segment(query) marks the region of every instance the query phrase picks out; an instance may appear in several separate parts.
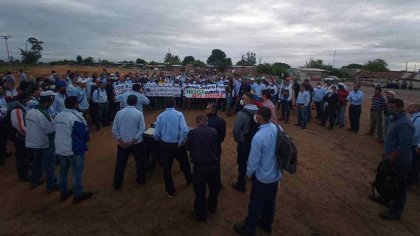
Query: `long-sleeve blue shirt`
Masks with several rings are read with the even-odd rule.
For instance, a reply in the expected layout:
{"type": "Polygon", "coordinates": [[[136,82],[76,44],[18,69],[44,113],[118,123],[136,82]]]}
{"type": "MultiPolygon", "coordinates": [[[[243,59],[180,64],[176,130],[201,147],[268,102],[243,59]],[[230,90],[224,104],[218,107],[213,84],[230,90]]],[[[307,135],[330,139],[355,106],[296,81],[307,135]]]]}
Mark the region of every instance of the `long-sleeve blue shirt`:
{"type": "Polygon", "coordinates": [[[79,104],[79,108],[82,110],[87,110],[89,107],[88,96],[86,88],[82,88],[79,86],[72,90],[71,89],[69,96],[75,96],[78,98],[79,104]]]}
{"type": "Polygon", "coordinates": [[[95,89],[92,95],[92,101],[96,103],[107,103],[108,101],[106,90],[104,89],[97,88],[96,91],[95,89]]]}
{"type": "Polygon", "coordinates": [[[296,104],[307,106],[309,106],[310,100],[310,95],[309,91],[305,91],[307,90],[303,91],[300,91],[296,100],[296,104]]]}
{"type": "Polygon", "coordinates": [[[157,117],[156,127],[154,133],[154,138],[157,140],[161,140],[167,143],[174,143],[181,144],[185,141],[187,134],[189,130],[185,120],[184,116],[181,112],[177,111],[173,108],[168,108],[157,117]]]}
{"type": "Polygon", "coordinates": [[[419,112],[412,114],[411,119],[413,122],[415,129],[415,145],[418,147],[416,148],[420,148],[420,112],[419,112]]]}
{"type": "Polygon", "coordinates": [[[414,140],[415,130],[414,126],[412,122],[404,112],[401,112],[393,116],[394,117],[389,127],[386,135],[384,141],[384,148],[385,154],[391,155],[393,152],[397,152],[400,154],[396,162],[403,162],[406,164],[411,162],[412,158],[412,153],[411,149],[414,144],[414,140]]]}
{"type": "Polygon", "coordinates": [[[351,105],[362,105],[363,103],[364,94],[361,90],[355,91],[354,90],[350,92],[347,98],[348,101],[351,102],[351,105]]]}
{"type": "Polygon", "coordinates": [[[54,116],[63,111],[65,107],[64,101],[67,96],[65,94],[57,93],[55,96],[54,101],[52,105],[53,111],[56,113],[52,116],[54,116]]]}
{"type": "Polygon", "coordinates": [[[127,107],[117,112],[116,116],[114,120],[112,131],[113,135],[117,140],[120,139],[124,142],[130,142],[134,139],[138,141],[135,143],[140,143],[143,139],[143,134],[145,130],[145,125],[144,118],[143,114],[139,111],[133,106],[127,106],[127,107]]]}
{"type": "Polygon", "coordinates": [[[122,95],[120,106],[123,108],[127,106],[127,99],[129,95],[135,95],[137,98],[137,103],[135,107],[140,111],[143,112],[143,105],[147,105],[151,103],[150,102],[148,98],[144,95],[138,92],[134,91],[131,91],[127,92],[122,95]]]}
{"type": "Polygon", "coordinates": [[[313,100],[315,102],[321,102],[327,93],[327,92],[326,88],[322,87],[317,87],[312,91],[314,91],[313,100]]]}
{"type": "Polygon", "coordinates": [[[278,168],[277,158],[275,154],[276,149],[277,133],[278,132],[276,126],[271,122],[260,126],[258,131],[253,138],[251,145],[251,148],[248,161],[247,172],[247,176],[251,177],[255,173],[256,178],[260,181],[267,184],[279,181],[282,175],[279,166],[278,168]]]}

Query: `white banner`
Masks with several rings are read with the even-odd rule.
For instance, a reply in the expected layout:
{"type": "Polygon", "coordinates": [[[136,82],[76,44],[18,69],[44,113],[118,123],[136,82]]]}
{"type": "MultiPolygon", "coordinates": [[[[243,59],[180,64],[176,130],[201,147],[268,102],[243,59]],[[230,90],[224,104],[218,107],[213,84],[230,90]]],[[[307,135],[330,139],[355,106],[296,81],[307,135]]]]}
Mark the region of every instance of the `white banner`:
{"type": "Polygon", "coordinates": [[[179,85],[167,84],[159,84],[155,85],[151,84],[144,84],[144,87],[143,85],[145,96],[152,97],[180,97],[181,95],[181,88],[179,85]]]}
{"type": "Polygon", "coordinates": [[[187,85],[185,88],[184,92],[184,96],[188,98],[226,98],[226,96],[225,85],[210,84],[208,85],[187,85]]]}
{"type": "Polygon", "coordinates": [[[132,90],[132,84],[120,84],[122,85],[117,85],[114,87],[115,101],[121,101],[121,98],[124,93],[132,90]]]}

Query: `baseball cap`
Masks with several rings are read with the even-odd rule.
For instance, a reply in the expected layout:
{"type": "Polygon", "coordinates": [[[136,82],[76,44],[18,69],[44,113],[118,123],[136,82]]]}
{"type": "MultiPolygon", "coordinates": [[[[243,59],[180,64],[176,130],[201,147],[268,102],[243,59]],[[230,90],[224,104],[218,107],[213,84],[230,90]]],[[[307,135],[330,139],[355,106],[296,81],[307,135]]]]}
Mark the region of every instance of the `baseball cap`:
{"type": "Polygon", "coordinates": [[[40,93],[40,96],[43,97],[56,96],[54,95],[58,94],[50,90],[46,90],[48,91],[44,91],[40,93]]]}
{"type": "Polygon", "coordinates": [[[87,83],[87,80],[82,78],[78,78],[77,81],[77,83],[87,83]]]}

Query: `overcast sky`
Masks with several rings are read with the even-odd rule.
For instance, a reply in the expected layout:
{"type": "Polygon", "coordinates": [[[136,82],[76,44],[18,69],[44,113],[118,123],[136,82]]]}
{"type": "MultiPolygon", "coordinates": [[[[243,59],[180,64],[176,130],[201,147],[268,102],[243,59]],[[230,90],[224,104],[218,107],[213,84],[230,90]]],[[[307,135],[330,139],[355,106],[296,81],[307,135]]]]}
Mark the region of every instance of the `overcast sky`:
{"type": "MultiPolygon", "coordinates": [[[[168,50],[182,59],[189,54],[206,62],[213,48],[223,49],[235,64],[246,51],[253,51],[262,62],[285,62],[295,67],[304,65],[310,58],[323,59],[325,63],[333,64],[333,54],[336,49],[335,67],[355,63],[365,63],[370,59],[383,58],[390,64],[390,68],[396,70],[405,69],[405,61],[409,62],[408,70],[413,70],[415,62],[420,69],[420,9],[419,0],[351,0],[287,0],[247,1],[239,0],[158,0],[152,1],[100,0],[0,0],[0,35],[11,35],[9,42],[11,56],[20,59],[18,48],[25,48],[25,40],[32,36],[44,42],[44,49],[42,61],[47,62],[52,60],[73,59],[78,55],[117,61],[140,58],[162,62],[168,50]]],[[[0,43],[0,59],[6,60],[7,56],[4,39],[0,43]]]]}

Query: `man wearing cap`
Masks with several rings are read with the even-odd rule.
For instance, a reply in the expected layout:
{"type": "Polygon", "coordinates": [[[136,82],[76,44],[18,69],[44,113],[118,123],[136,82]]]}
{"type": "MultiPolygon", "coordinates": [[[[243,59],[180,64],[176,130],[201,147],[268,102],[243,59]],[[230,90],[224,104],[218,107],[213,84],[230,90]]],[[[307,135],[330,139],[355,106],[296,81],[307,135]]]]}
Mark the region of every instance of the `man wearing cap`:
{"type": "Polygon", "coordinates": [[[57,181],[55,174],[55,163],[56,165],[54,142],[54,134],[55,130],[52,121],[52,117],[48,114],[47,110],[53,103],[55,94],[51,91],[41,92],[41,94],[38,108],[29,110],[27,113],[25,118],[26,122],[26,130],[25,143],[27,148],[31,148],[33,152],[32,173],[31,188],[34,188],[40,185],[41,178],[44,171],[47,179],[46,193],[49,193],[58,190],[57,181]]]}
{"type": "Polygon", "coordinates": [[[90,192],[84,192],[82,184],[83,179],[85,153],[87,150],[87,143],[89,139],[89,133],[86,121],[80,114],[78,111],[79,103],[79,99],[74,96],[70,96],[65,99],[65,109],[55,117],[53,122],[55,126],[55,138],[54,142],[57,156],[60,158],[60,176],[59,181],[60,201],[65,201],[73,194],[74,196],[73,203],[77,203],[84,200],[91,198],[93,194],[90,192]],[[67,184],[67,177],[70,166],[72,167],[73,183],[73,189],[68,191],[67,184]]]}
{"type": "Polygon", "coordinates": [[[125,108],[127,105],[127,100],[128,96],[133,95],[135,95],[137,98],[137,102],[135,106],[139,111],[143,113],[143,105],[147,105],[151,103],[150,102],[148,98],[144,95],[141,92],[141,85],[139,84],[133,84],[132,87],[132,91],[127,91],[129,92],[124,93],[121,99],[121,105],[120,103],[121,108],[125,108]]]}
{"type": "Polygon", "coordinates": [[[96,126],[96,130],[100,130],[102,124],[103,125],[107,125],[108,106],[108,102],[107,93],[105,89],[105,81],[100,79],[99,84],[99,88],[95,89],[92,95],[92,101],[95,105],[94,116],[94,121],[96,126]]]}
{"type": "Polygon", "coordinates": [[[11,123],[13,128],[12,131],[11,138],[15,146],[16,166],[18,176],[21,181],[25,181],[29,180],[28,176],[27,164],[29,157],[29,150],[25,147],[26,126],[25,119],[26,113],[30,110],[26,104],[31,100],[30,96],[25,93],[23,93],[18,96],[16,103],[15,103],[8,108],[11,110],[11,123]]]}
{"type": "Polygon", "coordinates": [[[84,117],[86,117],[87,112],[89,108],[88,95],[86,89],[87,80],[86,80],[82,78],[78,78],[77,81],[77,87],[70,92],[69,96],[76,96],[78,100],[79,104],[79,108],[78,109],[82,112],[84,117]]]}
{"type": "Polygon", "coordinates": [[[314,89],[313,102],[314,100],[317,111],[317,115],[318,116],[314,117],[320,120],[323,120],[324,104],[324,99],[327,94],[328,91],[329,93],[330,87],[331,86],[326,87],[328,88],[322,87],[320,82],[318,82],[316,87],[314,89]]]}
{"type": "Polygon", "coordinates": [[[350,128],[347,130],[354,132],[354,133],[358,133],[360,125],[360,118],[361,114],[364,95],[364,94],[360,89],[360,85],[356,84],[354,86],[354,90],[350,92],[346,100],[350,102],[349,110],[350,128]]]}
{"type": "Polygon", "coordinates": [[[114,176],[114,182],[113,184],[115,189],[121,189],[123,181],[125,169],[129,156],[132,153],[136,162],[136,169],[137,177],[136,181],[139,185],[143,185],[145,182],[146,164],[144,150],[143,134],[145,130],[145,123],[143,114],[135,108],[137,102],[137,98],[134,94],[127,97],[127,106],[123,109],[117,112],[113,125],[112,130],[113,135],[117,142],[117,158],[114,176]]]}
{"type": "Polygon", "coordinates": [[[295,126],[300,126],[302,130],[303,129],[306,129],[306,126],[308,122],[308,110],[310,110],[310,93],[304,88],[306,88],[305,84],[301,84],[300,87],[300,91],[296,100],[296,105],[298,113],[298,123],[295,124],[295,126]]]}
{"type": "Polygon", "coordinates": [[[175,189],[172,177],[172,164],[175,157],[178,161],[188,186],[192,181],[192,176],[189,162],[187,152],[184,146],[188,131],[189,131],[184,116],[181,112],[175,110],[175,99],[169,96],[166,100],[166,110],[157,117],[156,127],[154,133],[154,137],[159,143],[160,154],[159,156],[161,164],[163,168],[164,179],[166,191],[169,198],[172,198],[175,194],[176,189],[175,189]]]}
{"type": "Polygon", "coordinates": [[[58,80],[56,84],[56,89],[57,93],[55,96],[53,105],[51,106],[53,111],[54,111],[53,118],[59,113],[63,111],[65,106],[64,105],[64,101],[67,96],[66,95],[66,85],[65,81],[61,80],[58,80]]]}

